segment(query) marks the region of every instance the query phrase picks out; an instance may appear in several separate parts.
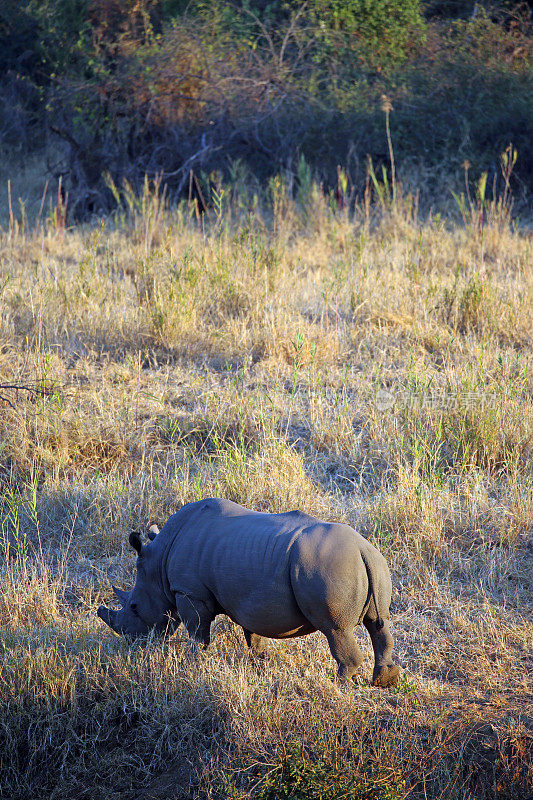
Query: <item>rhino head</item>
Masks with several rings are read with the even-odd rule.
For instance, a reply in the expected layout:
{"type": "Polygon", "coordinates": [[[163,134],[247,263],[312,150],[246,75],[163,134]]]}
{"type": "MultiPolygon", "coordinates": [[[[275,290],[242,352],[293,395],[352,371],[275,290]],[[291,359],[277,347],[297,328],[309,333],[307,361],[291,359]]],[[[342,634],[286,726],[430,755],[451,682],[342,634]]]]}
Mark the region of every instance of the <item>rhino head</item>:
{"type": "MultiPolygon", "coordinates": [[[[138,533],[130,533],[129,543],[137,551],[137,576],[134,588],[129,592],[112,586],[113,590],[121,605],[120,611],[102,606],[98,608],[97,614],[115,632],[131,638],[145,636],[152,630],[159,634],[172,633],[180,622],[173,611],[172,602],[166,595],[162,585],[161,562],[158,551],[148,545],[143,545],[138,533]]],[[[158,532],[157,526],[152,526],[148,535],[152,543],[158,532]]]]}

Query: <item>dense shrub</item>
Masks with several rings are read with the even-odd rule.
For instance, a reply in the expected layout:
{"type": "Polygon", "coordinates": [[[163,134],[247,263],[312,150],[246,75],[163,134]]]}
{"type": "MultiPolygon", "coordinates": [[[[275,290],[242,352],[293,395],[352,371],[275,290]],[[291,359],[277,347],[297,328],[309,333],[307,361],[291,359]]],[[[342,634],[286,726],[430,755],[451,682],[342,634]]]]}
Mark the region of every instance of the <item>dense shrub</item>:
{"type": "MultiPolygon", "coordinates": [[[[423,22],[419,1],[313,0],[305,5],[292,0],[272,2],[245,0],[236,4],[199,0],[186,5],[180,0],[78,0],[74,4],[61,0],[34,1],[21,10],[17,4],[0,15],[0,39],[10,41],[2,56],[9,77],[2,87],[4,113],[0,115],[0,137],[12,141],[35,120],[41,129],[44,107],[48,129],[61,144],[62,159],[55,168],[69,186],[72,211],[78,216],[111,207],[113,200],[103,177],[108,171],[118,186],[124,178],[134,185],[160,173],[173,199],[191,190],[191,173],[209,175],[214,169],[228,178],[236,159],[261,180],[281,170],[294,174],[301,155],[325,186],[335,184],[338,164],[345,164],[354,189],[364,186],[366,157],[387,164],[389,154],[381,105],[384,93],[392,104],[391,128],[398,164],[423,164],[434,186],[468,160],[479,170],[497,171],[497,156],[511,140],[519,152],[516,173],[524,186],[533,184],[533,166],[529,146],[533,125],[533,110],[529,99],[533,82],[531,20],[525,5],[509,14],[476,6],[476,14],[450,21],[423,22]]],[[[430,6],[431,14],[444,16],[448,13],[443,3],[430,6]]]]}
{"type": "Polygon", "coordinates": [[[353,60],[358,65],[365,64],[382,69],[393,64],[402,63],[408,56],[411,48],[422,39],[424,29],[419,0],[313,0],[312,7],[318,30],[324,46],[325,56],[336,61],[345,60],[353,60]]]}

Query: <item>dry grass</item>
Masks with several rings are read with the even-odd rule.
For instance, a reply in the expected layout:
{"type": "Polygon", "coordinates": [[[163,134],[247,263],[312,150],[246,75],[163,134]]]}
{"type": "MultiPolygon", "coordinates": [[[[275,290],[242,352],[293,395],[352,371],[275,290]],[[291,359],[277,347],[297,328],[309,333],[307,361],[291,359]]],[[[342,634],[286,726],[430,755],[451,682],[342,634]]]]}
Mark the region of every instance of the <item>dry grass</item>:
{"type": "Polygon", "coordinates": [[[4,390],[0,428],[1,661],[0,670],[0,796],[7,798],[396,798],[525,798],[531,795],[533,734],[531,720],[533,546],[531,333],[532,283],[531,234],[489,228],[482,236],[440,223],[415,224],[408,215],[388,214],[375,219],[336,217],[316,199],[313,220],[305,219],[288,200],[272,227],[258,217],[241,225],[229,216],[200,231],[185,209],[153,213],[132,223],[2,236],[1,251],[0,383],[49,388],[46,396],[4,390]],[[405,675],[394,691],[375,690],[366,682],[371,669],[370,645],[359,630],[367,656],[359,683],[341,693],[331,680],[334,665],[321,635],[272,646],[263,660],[247,653],[241,632],[219,617],[212,648],[199,653],[181,631],[169,643],[130,647],[101,626],[94,609],[110,596],[110,582],[130,584],[134,560],[125,543],[128,530],[163,522],[181,503],[211,495],[225,496],[256,508],[283,511],[298,507],[321,518],[346,520],[380,545],[393,569],[395,646],[405,675]],[[381,387],[397,401],[384,411],[375,400],[381,387]]]}

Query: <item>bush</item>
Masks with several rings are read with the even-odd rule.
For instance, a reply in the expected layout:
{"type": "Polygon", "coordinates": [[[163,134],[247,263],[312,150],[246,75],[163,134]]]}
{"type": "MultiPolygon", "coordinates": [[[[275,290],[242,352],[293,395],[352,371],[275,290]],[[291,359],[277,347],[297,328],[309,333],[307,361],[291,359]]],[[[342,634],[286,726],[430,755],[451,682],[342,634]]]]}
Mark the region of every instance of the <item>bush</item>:
{"type": "Polygon", "coordinates": [[[474,18],[425,26],[418,0],[349,0],[313,0],[306,6],[295,2],[192,2],[185,11],[182,0],[127,0],[79,0],[71,5],[62,0],[35,1],[22,10],[17,5],[0,16],[0,34],[5,31],[5,64],[12,64],[0,98],[0,133],[6,141],[23,140],[32,117],[42,140],[42,109],[46,102],[48,128],[62,143],[63,158],[56,167],[69,191],[71,213],[80,218],[95,211],[109,210],[115,201],[102,176],[108,172],[119,187],[125,180],[138,189],[146,177],[161,175],[172,200],[200,191],[199,177],[216,172],[227,180],[236,161],[261,182],[282,171],[294,177],[302,154],[314,177],[327,188],[336,185],[338,164],[344,164],[352,193],[363,190],[368,154],[378,169],[390,159],[381,99],[385,93],[393,106],[390,124],[398,164],[424,164],[428,178],[426,190],[433,193],[467,160],[491,179],[498,171],[497,158],[511,140],[520,154],[515,173],[526,188],[533,184],[533,159],[529,147],[533,126],[533,112],[529,99],[533,87],[531,22],[526,12],[495,16],[478,9],[474,18]],[[30,50],[15,72],[16,56],[26,42],[30,50]],[[16,30],[19,37],[13,45],[9,36],[16,30]]]}
{"type": "Polygon", "coordinates": [[[424,24],[421,16],[419,0],[312,0],[312,5],[314,20],[318,34],[323,43],[324,56],[337,62],[352,58],[358,66],[364,65],[382,69],[401,63],[406,59],[411,48],[422,40],[424,31],[424,24]]]}

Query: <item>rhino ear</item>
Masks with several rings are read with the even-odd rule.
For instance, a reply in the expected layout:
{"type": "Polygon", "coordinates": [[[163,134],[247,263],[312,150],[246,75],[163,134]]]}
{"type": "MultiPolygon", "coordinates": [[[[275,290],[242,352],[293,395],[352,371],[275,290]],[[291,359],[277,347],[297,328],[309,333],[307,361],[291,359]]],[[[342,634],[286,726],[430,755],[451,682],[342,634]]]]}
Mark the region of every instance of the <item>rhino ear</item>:
{"type": "Polygon", "coordinates": [[[133,531],[129,536],[129,543],[137,552],[140,556],[142,549],[142,543],[139,534],[133,531]]]}
{"type": "Polygon", "coordinates": [[[130,593],[126,591],[120,589],[114,586],[112,586],[113,591],[119,600],[123,608],[127,603],[129,601],[130,593]]]}
{"type": "Polygon", "coordinates": [[[154,541],[154,540],[159,533],[160,531],[157,525],[155,524],[150,527],[148,534],[148,539],[149,537],[150,541],[154,541]]]}

